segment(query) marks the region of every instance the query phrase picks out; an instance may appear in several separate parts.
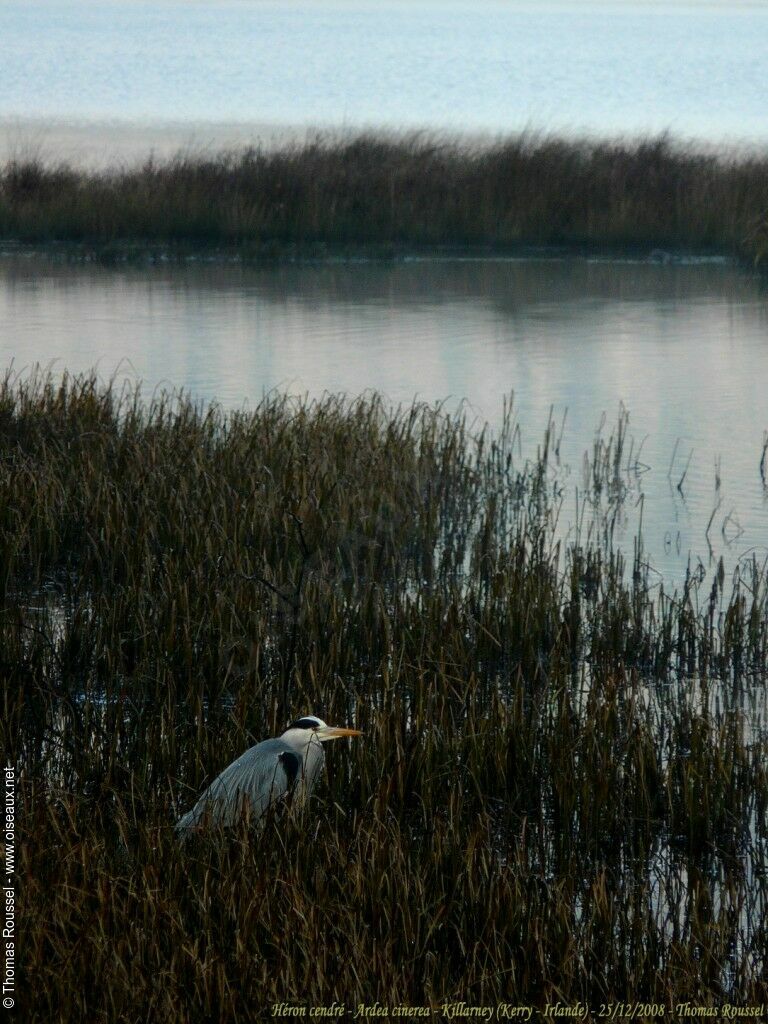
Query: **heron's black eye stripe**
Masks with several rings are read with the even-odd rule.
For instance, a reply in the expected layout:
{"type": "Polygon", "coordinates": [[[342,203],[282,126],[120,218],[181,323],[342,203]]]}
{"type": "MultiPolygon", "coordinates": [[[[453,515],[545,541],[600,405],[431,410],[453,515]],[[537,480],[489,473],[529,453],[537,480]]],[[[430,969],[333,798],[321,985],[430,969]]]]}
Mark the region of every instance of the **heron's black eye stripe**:
{"type": "Polygon", "coordinates": [[[290,724],[289,728],[312,729],[317,728],[319,723],[316,719],[308,718],[302,718],[295,721],[290,724]]]}

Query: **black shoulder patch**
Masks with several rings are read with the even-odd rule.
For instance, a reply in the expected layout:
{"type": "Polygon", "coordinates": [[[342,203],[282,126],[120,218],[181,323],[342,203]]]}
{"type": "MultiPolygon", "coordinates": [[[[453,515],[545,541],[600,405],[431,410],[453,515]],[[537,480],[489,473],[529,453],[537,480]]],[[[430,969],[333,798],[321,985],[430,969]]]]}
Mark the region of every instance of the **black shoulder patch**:
{"type": "Polygon", "coordinates": [[[285,751],[279,754],[279,760],[285,772],[289,791],[293,788],[297,780],[301,764],[299,756],[291,751],[285,751]]]}

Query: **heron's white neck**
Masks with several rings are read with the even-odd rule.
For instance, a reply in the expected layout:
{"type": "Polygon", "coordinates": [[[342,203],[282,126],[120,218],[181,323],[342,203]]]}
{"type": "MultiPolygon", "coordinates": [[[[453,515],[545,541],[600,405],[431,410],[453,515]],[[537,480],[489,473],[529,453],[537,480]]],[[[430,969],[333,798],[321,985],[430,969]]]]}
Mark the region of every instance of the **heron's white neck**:
{"type": "Polygon", "coordinates": [[[282,734],[281,739],[294,749],[299,756],[303,759],[311,745],[322,749],[321,743],[312,730],[303,728],[290,728],[282,734]]]}

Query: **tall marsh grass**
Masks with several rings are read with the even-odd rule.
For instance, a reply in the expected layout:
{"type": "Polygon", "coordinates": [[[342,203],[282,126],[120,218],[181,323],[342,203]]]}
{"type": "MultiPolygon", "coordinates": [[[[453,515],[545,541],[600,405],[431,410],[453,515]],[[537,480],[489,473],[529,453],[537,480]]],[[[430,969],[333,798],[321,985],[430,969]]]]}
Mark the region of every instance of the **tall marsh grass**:
{"type": "MultiPolygon", "coordinates": [[[[592,1004],[640,999],[672,1004],[761,1003],[768,995],[767,579],[756,565],[724,596],[651,590],[640,552],[628,567],[605,537],[565,546],[554,538],[560,485],[551,470],[555,437],[549,427],[535,461],[520,460],[511,416],[498,436],[471,434],[464,420],[423,406],[391,411],[376,398],[306,402],[271,395],[252,411],[227,414],[177,395],[142,396],[86,378],[35,376],[0,385],[0,532],[2,747],[18,769],[20,1011],[26,1021],[253,1021],[269,1017],[272,1004],[411,1004],[588,1001],[592,1004]],[[213,776],[252,742],[280,732],[289,718],[308,711],[364,729],[364,739],[329,751],[329,772],[304,820],[280,816],[254,834],[219,835],[180,849],[171,826],[213,776]]],[[[610,491],[619,473],[616,440],[594,453],[593,490],[610,491]]]]}
{"type": "Polygon", "coordinates": [[[151,246],[197,245],[234,247],[249,257],[359,249],[381,252],[440,246],[488,247],[498,251],[540,245],[623,249],[679,248],[736,254],[758,263],[765,261],[768,244],[768,155],[709,155],[661,136],[636,142],[567,140],[530,133],[475,147],[420,135],[329,137],[267,151],[252,149],[215,155],[182,155],[163,163],[150,158],[143,166],[90,172],[33,158],[13,160],[0,169],[0,238],[34,242],[76,242],[107,252],[133,242],[151,246]]]}

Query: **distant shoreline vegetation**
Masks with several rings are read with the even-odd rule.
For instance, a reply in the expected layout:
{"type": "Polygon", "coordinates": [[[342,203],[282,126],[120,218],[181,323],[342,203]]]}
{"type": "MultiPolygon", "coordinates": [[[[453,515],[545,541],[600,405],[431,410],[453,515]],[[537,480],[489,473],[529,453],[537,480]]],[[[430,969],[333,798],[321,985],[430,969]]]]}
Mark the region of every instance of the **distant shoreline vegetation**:
{"type": "Polygon", "coordinates": [[[274,150],[246,149],[210,155],[180,154],[164,162],[153,159],[132,167],[90,171],[36,158],[10,160],[0,168],[0,240],[25,244],[65,243],[77,252],[119,259],[147,253],[154,247],[171,254],[200,248],[233,250],[245,260],[355,254],[386,256],[446,247],[513,254],[530,247],[561,247],[569,251],[650,253],[654,250],[729,255],[764,269],[768,263],[768,154],[730,155],[700,152],[665,135],[638,141],[589,141],[525,133],[491,144],[472,146],[419,134],[395,137],[367,134],[286,144],[274,150]]]}

